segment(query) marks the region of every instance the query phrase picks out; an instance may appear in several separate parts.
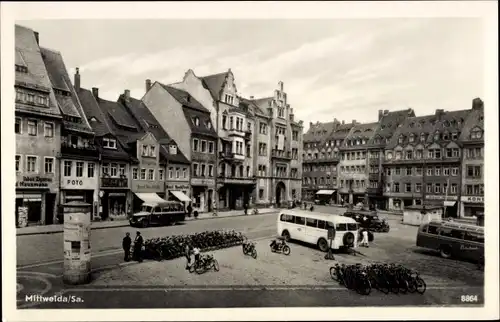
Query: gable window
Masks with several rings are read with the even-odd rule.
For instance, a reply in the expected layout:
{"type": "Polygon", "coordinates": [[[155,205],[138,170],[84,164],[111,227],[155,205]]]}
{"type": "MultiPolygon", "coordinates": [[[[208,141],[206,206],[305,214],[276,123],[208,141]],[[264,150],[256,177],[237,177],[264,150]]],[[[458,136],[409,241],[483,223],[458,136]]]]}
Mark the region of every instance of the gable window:
{"type": "Polygon", "coordinates": [[[425,134],[421,134],[420,138],[420,142],[425,142],[426,140],[426,135],[425,134]]]}
{"type": "Polygon", "coordinates": [[[193,138],[193,150],[194,152],[198,152],[199,148],[199,140],[195,138],[194,140],[193,138]]]}
{"type": "Polygon", "coordinates": [[[435,133],[434,136],[434,141],[438,141],[440,138],[440,133],[435,133]]]}
{"type": "Polygon", "coordinates": [[[149,146],[147,145],[142,145],[142,156],[149,156],[149,146]]]}
{"type": "Polygon", "coordinates": [[[28,120],[28,134],[32,136],[36,136],[37,134],[37,121],[35,120],[28,120]]]}
{"type": "Polygon", "coordinates": [[[413,143],[415,140],[415,138],[413,134],[411,136],[410,134],[409,141],[409,142],[413,143]]]}
{"type": "Polygon", "coordinates": [[[116,141],[115,139],[105,138],[103,138],[103,147],[109,149],[115,149],[117,148],[116,141]]]}
{"type": "Polygon", "coordinates": [[[17,134],[21,134],[22,132],[22,119],[18,117],[16,117],[15,120],[15,133],[17,134]]]}
{"type": "Polygon", "coordinates": [[[170,145],[169,148],[169,154],[176,155],[177,153],[177,146],[175,145],[170,145]]]}
{"type": "Polygon", "coordinates": [[[150,148],[150,152],[149,156],[154,157],[156,157],[156,150],[155,152],[156,148],[155,150],[156,147],[153,145],[151,145],[150,148]]]}
{"type": "Polygon", "coordinates": [[[228,104],[231,104],[231,106],[234,102],[234,97],[232,95],[226,94],[225,94],[224,98],[224,102],[228,104]]]}
{"type": "Polygon", "coordinates": [[[478,129],[474,129],[476,130],[471,131],[471,139],[481,139],[482,137],[482,131],[478,129]]]}
{"type": "Polygon", "coordinates": [[[398,143],[401,144],[404,142],[404,137],[402,136],[400,136],[398,140],[398,143]]]}

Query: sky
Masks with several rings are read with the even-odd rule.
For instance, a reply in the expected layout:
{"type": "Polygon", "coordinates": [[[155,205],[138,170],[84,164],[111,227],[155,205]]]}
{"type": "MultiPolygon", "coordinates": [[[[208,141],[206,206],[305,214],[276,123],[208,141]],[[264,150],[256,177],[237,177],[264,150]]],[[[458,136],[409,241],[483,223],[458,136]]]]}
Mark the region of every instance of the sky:
{"type": "Polygon", "coordinates": [[[82,88],[98,87],[101,97],[114,101],[127,88],[133,97],[140,98],[145,94],[145,80],[149,79],[167,84],[181,81],[186,71],[192,68],[198,77],[232,70],[239,94],[245,97],[271,97],[279,81],[284,81],[284,88],[297,119],[303,120],[307,128],[310,122],[340,120],[366,122],[375,122],[380,109],[395,110],[413,108],[417,115],[433,114],[436,109],[458,110],[471,108],[473,98],[483,96],[483,49],[481,20],[476,18],[381,18],[377,19],[277,20],[43,20],[16,21],[39,32],[41,46],[57,50],[62,53],[68,71],[72,75],[76,66],[80,68],[82,88]]]}

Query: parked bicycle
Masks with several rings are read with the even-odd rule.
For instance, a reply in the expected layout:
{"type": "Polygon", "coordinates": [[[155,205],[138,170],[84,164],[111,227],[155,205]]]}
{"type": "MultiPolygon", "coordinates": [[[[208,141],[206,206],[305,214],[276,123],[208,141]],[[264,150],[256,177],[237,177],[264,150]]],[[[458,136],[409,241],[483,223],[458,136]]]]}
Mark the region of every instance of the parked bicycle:
{"type": "Polygon", "coordinates": [[[257,258],[257,253],[256,249],[255,244],[254,242],[244,242],[242,245],[243,254],[248,255],[249,255],[255,259],[257,258]]]}
{"type": "Polygon", "coordinates": [[[213,255],[208,254],[210,255],[202,255],[199,260],[189,267],[189,272],[191,273],[195,272],[198,274],[202,274],[212,269],[217,272],[218,270],[219,272],[219,266],[218,262],[213,256],[213,255]]]}

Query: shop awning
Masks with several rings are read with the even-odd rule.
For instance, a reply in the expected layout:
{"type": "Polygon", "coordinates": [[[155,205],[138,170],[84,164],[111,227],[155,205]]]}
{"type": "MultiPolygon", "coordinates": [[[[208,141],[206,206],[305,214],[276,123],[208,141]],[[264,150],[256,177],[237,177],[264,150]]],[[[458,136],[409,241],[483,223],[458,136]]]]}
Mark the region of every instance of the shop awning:
{"type": "Polygon", "coordinates": [[[179,201],[184,202],[188,202],[192,200],[185,194],[181,191],[170,191],[179,201]]]}
{"type": "Polygon", "coordinates": [[[444,201],[444,206],[447,207],[451,207],[455,206],[456,202],[457,201],[444,201]]]}
{"type": "Polygon", "coordinates": [[[135,193],[135,195],[146,203],[151,204],[165,203],[166,201],[158,196],[156,193],[135,193]]]}
{"type": "Polygon", "coordinates": [[[319,190],[319,191],[315,193],[318,195],[330,195],[334,193],[336,191],[334,190],[319,190]]]}

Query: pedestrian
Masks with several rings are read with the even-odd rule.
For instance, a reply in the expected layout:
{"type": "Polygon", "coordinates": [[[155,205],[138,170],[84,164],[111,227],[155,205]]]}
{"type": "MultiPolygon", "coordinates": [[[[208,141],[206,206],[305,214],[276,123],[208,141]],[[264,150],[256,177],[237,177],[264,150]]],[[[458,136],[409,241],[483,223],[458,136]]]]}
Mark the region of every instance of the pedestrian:
{"type": "Polygon", "coordinates": [[[361,233],[362,237],[362,239],[360,245],[361,246],[365,247],[369,247],[369,242],[368,231],[365,229],[363,229],[361,233]]]}
{"type": "Polygon", "coordinates": [[[194,247],[193,250],[192,249],[195,258],[194,261],[194,265],[197,265],[199,263],[200,257],[200,249],[198,247],[194,247]]]}
{"type": "Polygon", "coordinates": [[[185,247],[185,256],[187,261],[186,264],[186,269],[187,271],[190,267],[191,263],[191,247],[188,242],[187,244],[186,242],[185,247]]]}
{"type": "Polygon", "coordinates": [[[128,231],[123,239],[122,244],[122,245],[124,252],[124,261],[128,262],[130,259],[130,252],[132,241],[130,237],[130,233],[128,231]]]}
{"type": "Polygon", "coordinates": [[[303,203],[304,210],[308,209],[307,208],[307,204],[305,200],[303,203]]]}
{"type": "Polygon", "coordinates": [[[136,233],[136,237],[134,241],[134,259],[137,261],[141,262],[143,261],[142,257],[142,253],[143,239],[140,232],[139,231],[136,233]]]}
{"type": "Polygon", "coordinates": [[[248,215],[248,206],[245,202],[244,207],[244,215],[248,215]]]}
{"type": "Polygon", "coordinates": [[[192,214],[193,209],[191,205],[191,202],[189,202],[187,208],[188,217],[191,217],[191,212],[192,214]]]}
{"type": "Polygon", "coordinates": [[[212,215],[214,216],[218,216],[217,211],[217,207],[215,199],[213,202],[213,213],[212,215]]]}

